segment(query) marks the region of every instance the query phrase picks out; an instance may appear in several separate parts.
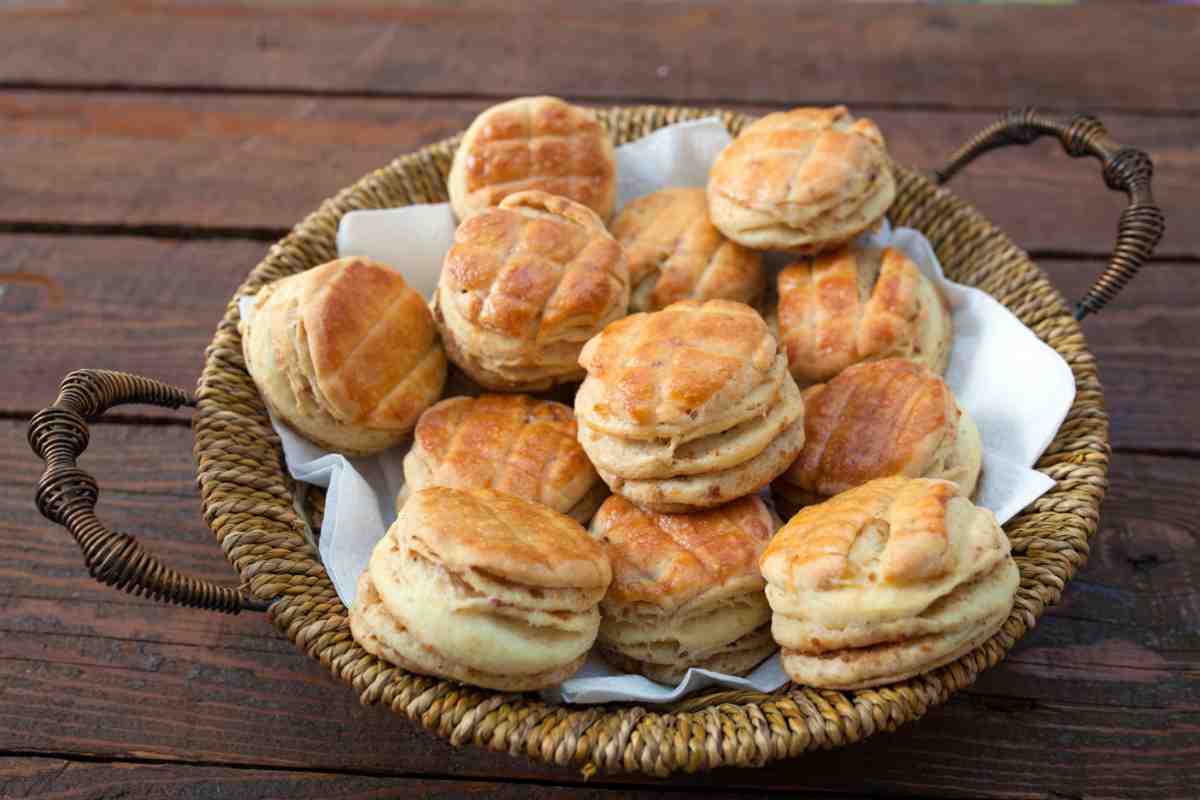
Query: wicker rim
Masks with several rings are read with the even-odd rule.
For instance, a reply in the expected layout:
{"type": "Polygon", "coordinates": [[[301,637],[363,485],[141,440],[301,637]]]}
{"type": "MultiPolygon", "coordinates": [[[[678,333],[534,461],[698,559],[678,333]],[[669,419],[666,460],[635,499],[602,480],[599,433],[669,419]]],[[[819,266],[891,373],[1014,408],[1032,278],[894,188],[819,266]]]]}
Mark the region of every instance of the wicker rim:
{"type": "MultiPolygon", "coordinates": [[[[921,676],[888,686],[853,692],[821,691],[789,684],[773,693],[718,690],[691,696],[670,706],[609,705],[578,708],[546,705],[533,695],[499,693],[407,673],[366,653],[351,638],[346,611],[326,574],[297,507],[300,494],[286,472],[278,440],[243,362],[236,300],[271,281],[334,258],[337,223],[346,211],[446,200],[445,180],[458,136],[397,159],[328,200],[271,249],[234,295],[209,347],[198,387],[194,445],[205,518],[246,586],[259,598],[275,598],[269,615],[279,630],[359,693],[362,703],[380,703],[458,744],[471,743],[561,765],[580,765],[584,771],[634,771],[658,776],[728,766],[756,766],[814,749],[845,745],[918,718],[999,661],[1059,597],[1076,570],[1084,564],[1107,484],[1108,426],[1095,361],[1063,298],[1029,257],[969,205],[912,170],[897,166],[898,194],[889,215],[894,222],[919,228],[930,239],[950,278],[989,291],[1066,359],[1076,379],[1077,395],[1067,418],[1037,465],[1057,486],[1005,525],[1022,576],[1014,609],[1000,632],[961,659],[921,676]]],[[[675,122],[717,115],[735,136],[750,118],[728,111],[642,105],[598,111],[619,144],[675,122]]]]}

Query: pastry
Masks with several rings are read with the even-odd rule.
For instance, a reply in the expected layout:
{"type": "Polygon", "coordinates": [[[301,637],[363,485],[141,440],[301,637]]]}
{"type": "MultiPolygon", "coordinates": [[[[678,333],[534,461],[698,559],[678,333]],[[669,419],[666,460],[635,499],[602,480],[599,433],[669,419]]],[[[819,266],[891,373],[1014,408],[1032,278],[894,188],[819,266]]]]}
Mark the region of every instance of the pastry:
{"type": "Polygon", "coordinates": [[[831,108],[801,108],[769,114],[749,125],[719,154],[711,170],[707,190],[709,211],[713,224],[729,238],[749,248],[811,254],[843,245],[881,221],[895,196],[895,184],[883,137],[870,119],[855,119],[844,106],[831,108]]]}
{"type": "Polygon", "coordinates": [[[804,442],[803,403],[798,389],[787,371],[785,359],[762,318],[749,306],[728,300],[686,301],[674,303],[661,311],[631,315],[608,326],[584,346],[579,362],[589,373],[574,399],[580,442],[609,488],[637,505],[661,513],[676,513],[717,506],[761,489],[791,464],[804,442]]]}
{"type": "Polygon", "coordinates": [[[949,481],[920,478],[880,478],[799,511],[775,536],[759,560],[773,614],[772,635],[781,647],[782,665],[793,682],[817,688],[851,690],[895,682],[933,669],[961,657],[994,635],[1010,616],[1020,573],[1011,555],[1009,541],[991,511],[974,505],[949,481]]]}
{"type": "Polygon", "coordinates": [[[608,492],[577,440],[573,409],[561,403],[536,399],[526,395],[485,395],[478,397],[454,397],[441,401],[421,415],[415,430],[413,446],[404,459],[405,486],[396,502],[399,510],[410,493],[435,485],[462,489],[489,488],[541,503],[586,525],[608,492]]]}
{"type": "Polygon", "coordinates": [[[612,563],[613,580],[601,605],[602,618],[597,643],[601,655],[615,666],[673,686],[693,667],[744,676],[776,649],[769,628],[771,614],[756,561],[780,523],[758,496],[752,494],[718,508],[686,514],[659,514],[643,510],[617,495],[606,500],[591,523],[591,534],[603,543],[612,563]]]}
{"type": "Polygon", "coordinates": [[[801,386],[826,381],[854,363],[897,356],[925,364],[941,375],[949,363],[953,326],[949,304],[937,288],[904,253],[896,249],[845,248],[835,252],[789,265],[779,273],[777,317],[772,320],[787,354],[790,371],[801,386]]]}
{"type": "Polygon", "coordinates": [[[974,492],[981,468],[982,444],[978,430],[970,415],[961,409],[945,382],[925,366],[898,357],[853,365],[827,383],[814,385],[804,392],[806,438],[804,446],[795,462],[772,485],[777,507],[788,517],[802,506],[816,503],[876,478],[894,476],[940,478],[954,482],[966,498],[974,492]]]}
{"type": "Polygon", "coordinates": [[[634,312],[659,310],[676,301],[688,299],[704,300],[722,298],[755,305],[766,286],[761,254],[726,239],[709,221],[704,188],[666,188],[634,200],[625,206],[612,225],[612,234],[624,248],[629,261],[632,291],[629,309],[634,312]]]}
{"type": "Polygon", "coordinates": [[[433,302],[435,319],[442,333],[448,357],[478,384],[495,391],[536,391],[583,378],[577,360],[583,344],[610,322],[626,314],[629,297],[628,264],[622,249],[593,212],[578,203],[539,190],[508,195],[498,207],[479,212],[459,225],[445,261],[433,302]]]}
{"type": "Polygon", "coordinates": [[[366,651],[410,671],[504,691],[529,691],[555,685],[573,674],[582,664],[595,639],[600,619],[598,606],[612,577],[606,552],[577,522],[544,506],[490,489],[461,490],[434,486],[413,493],[385,537],[375,547],[351,612],[351,632],[366,651]]]}
{"type": "Polygon", "coordinates": [[[368,259],[355,257],[336,260],[267,285],[255,296],[252,320],[243,319],[239,325],[247,368],[269,409],[285,423],[321,447],[351,455],[369,454],[396,445],[411,431],[421,413],[439,398],[448,365],[427,305],[396,271],[368,259]]]}
{"type": "Polygon", "coordinates": [[[527,190],[540,190],[572,199],[590,208],[606,221],[612,214],[616,197],[616,170],[614,150],[610,137],[592,111],[548,96],[518,98],[492,107],[479,114],[467,130],[454,156],[448,178],[449,202],[460,221],[485,208],[496,206],[508,195],[527,190]]]}

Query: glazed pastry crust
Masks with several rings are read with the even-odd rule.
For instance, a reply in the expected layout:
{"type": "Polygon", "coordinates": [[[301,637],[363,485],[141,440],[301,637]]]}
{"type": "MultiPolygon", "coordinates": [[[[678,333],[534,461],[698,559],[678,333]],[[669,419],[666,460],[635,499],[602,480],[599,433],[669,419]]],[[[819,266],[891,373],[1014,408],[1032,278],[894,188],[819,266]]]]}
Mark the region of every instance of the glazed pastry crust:
{"type": "Polygon", "coordinates": [[[647,511],[616,495],[602,505],[589,530],[604,545],[612,561],[614,579],[601,605],[602,620],[597,643],[608,661],[658,681],[675,682],[691,667],[723,670],[743,675],[775,649],[768,630],[770,610],[763,592],[764,584],[756,562],[779,523],[759,496],[747,496],[713,510],[683,514],[660,514],[647,511]]]}
{"type": "Polygon", "coordinates": [[[491,107],[478,116],[465,133],[452,162],[448,180],[450,203],[460,221],[486,208],[496,206],[508,195],[527,190],[540,190],[579,202],[606,220],[612,215],[616,197],[616,175],[615,152],[611,139],[592,110],[569,104],[551,96],[519,98],[491,107]]]}
{"type": "Polygon", "coordinates": [[[287,424],[321,446],[349,454],[367,454],[396,445],[411,431],[419,415],[439,397],[446,377],[446,359],[425,301],[394,270],[365,258],[343,258],[282,279],[261,289],[256,297],[253,323],[243,319],[240,325],[247,367],[269,408],[287,424]]]}
{"type": "Polygon", "coordinates": [[[792,681],[820,688],[853,689],[893,682],[934,668],[961,656],[994,634],[1011,614],[1020,573],[1011,555],[1009,541],[991,511],[973,505],[954,484],[941,480],[894,477],[875,480],[800,511],[779,531],[760,558],[760,568],[767,583],[766,594],[773,611],[772,634],[782,649],[782,662],[792,681]]]}
{"type": "Polygon", "coordinates": [[[795,462],[775,482],[788,504],[817,502],[877,478],[893,476],[941,478],[955,482],[967,498],[974,492],[981,467],[982,447],[975,423],[958,405],[946,382],[926,367],[904,359],[894,358],[851,366],[828,383],[815,385],[804,391],[806,442],[795,462]]]}
{"type": "Polygon", "coordinates": [[[405,487],[397,508],[410,493],[435,485],[464,489],[490,488],[540,503],[586,524],[608,491],[577,441],[576,422],[571,408],[558,402],[541,400],[525,395],[485,395],[478,397],[457,397],[445,399],[423,413],[416,426],[413,446],[404,459],[405,487]]]}
{"type": "Polygon", "coordinates": [[[789,368],[801,387],[829,380],[854,363],[897,356],[922,363],[940,375],[949,363],[953,326],[949,305],[939,291],[904,253],[891,247],[880,250],[849,247],[809,260],[792,263],[778,275],[778,309],[774,323],[788,356],[789,368]]]}
{"type": "Polygon", "coordinates": [[[734,141],[719,154],[711,170],[707,190],[709,212],[714,225],[729,238],[749,248],[811,254],[841,246],[880,222],[895,197],[895,182],[883,138],[875,124],[868,119],[855,119],[844,106],[829,108],[800,108],[766,115],[745,128],[734,141]]]}
{"type": "Polygon", "coordinates": [[[586,207],[561,197],[533,191],[507,196],[498,207],[482,211],[461,223],[445,260],[433,303],[434,317],[442,332],[450,358],[481,386],[498,391],[539,390],[583,377],[577,362],[584,343],[609,323],[625,315],[629,298],[628,264],[620,245],[609,235],[600,219],[586,207]]]}
{"type": "Polygon", "coordinates": [[[705,189],[694,187],[664,189],[636,199],[625,206],[612,225],[613,235],[624,248],[630,263],[632,293],[630,307],[633,312],[658,310],[680,300],[728,299],[755,306],[766,286],[761,254],[726,239],[709,221],[705,189]]]}

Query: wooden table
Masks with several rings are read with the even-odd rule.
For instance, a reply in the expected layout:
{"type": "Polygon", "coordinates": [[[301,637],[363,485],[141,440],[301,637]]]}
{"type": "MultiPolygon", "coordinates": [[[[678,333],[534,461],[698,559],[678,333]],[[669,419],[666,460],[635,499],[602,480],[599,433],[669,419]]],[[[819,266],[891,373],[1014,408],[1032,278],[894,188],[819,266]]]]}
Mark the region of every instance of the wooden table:
{"type": "MultiPolygon", "coordinates": [[[[774,790],[843,796],[1160,797],[1200,794],[1200,523],[1200,224],[1200,69],[1195,65],[1200,16],[1181,9],[1038,9],[854,6],[835,13],[784,4],[529,2],[517,17],[500,0],[467,0],[449,6],[372,4],[349,10],[220,7],[204,2],[167,10],[129,1],[99,9],[35,2],[0,5],[0,337],[7,357],[0,385],[0,529],[5,555],[0,571],[0,795],[181,797],[378,795],[611,796],[661,789],[738,797],[774,790]],[[1111,307],[1083,324],[1105,382],[1114,451],[1110,490],[1088,567],[1005,662],[922,721],[860,745],[752,770],[683,776],[664,784],[623,774],[594,777],[477,749],[459,750],[401,718],[366,707],[256,614],[231,617],[164,607],[101,587],[86,576],[74,544],[33,510],[32,492],[40,467],[23,440],[28,417],[53,399],[60,376],[76,367],[111,367],[193,386],[209,337],[235,287],[273,241],[325,197],[396,155],[450,134],[498,98],[541,91],[596,104],[647,102],[765,108],[844,102],[877,120],[899,160],[928,168],[1006,108],[1030,104],[1065,114],[1084,109],[1100,115],[1118,140],[1150,151],[1169,230],[1154,260],[1111,307]]],[[[1079,296],[1105,263],[1123,198],[1104,190],[1096,164],[1069,161],[1053,142],[987,156],[954,186],[1036,257],[1069,298],[1079,296]]],[[[187,418],[157,409],[127,411],[95,426],[85,462],[102,480],[101,516],[151,544],[172,565],[227,582],[232,573],[199,515],[187,418]]]]}

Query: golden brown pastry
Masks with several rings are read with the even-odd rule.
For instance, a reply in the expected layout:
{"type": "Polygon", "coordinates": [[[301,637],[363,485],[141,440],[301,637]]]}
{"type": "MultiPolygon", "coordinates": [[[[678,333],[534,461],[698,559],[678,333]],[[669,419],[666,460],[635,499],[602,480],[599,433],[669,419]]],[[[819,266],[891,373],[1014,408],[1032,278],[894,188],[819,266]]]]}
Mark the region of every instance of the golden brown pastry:
{"type": "Polygon", "coordinates": [[[410,493],[434,485],[463,489],[490,488],[540,503],[586,525],[608,492],[577,441],[575,417],[570,407],[557,402],[541,400],[525,395],[485,395],[478,397],[457,397],[445,399],[423,413],[416,426],[413,446],[404,459],[405,486],[396,503],[400,509],[410,493]]]}
{"type": "Polygon", "coordinates": [[[433,302],[434,314],[450,359],[484,388],[502,391],[535,391],[583,377],[577,361],[584,343],[610,322],[625,315],[629,298],[628,264],[623,251],[594,213],[578,203],[537,190],[509,195],[498,206],[473,215],[457,227],[454,244],[447,254],[433,302]]]}
{"type": "Polygon", "coordinates": [[[776,323],[781,343],[787,351],[790,372],[801,386],[828,380],[857,362],[900,356],[926,365],[939,374],[944,372],[949,361],[953,326],[949,305],[938,289],[905,254],[893,248],[877,249],[846,248],[814,259],[795,262],[781,271],[778,277],[778,305],[776,323]]]}
{"type": "Polygon", "coordinates": [[[966,498],[974,492],[981,468],[982,444],[975,422],[960,408],[945,381],[924,366],[904,359],[895,358],[852,365],[828,383],[815,385],[804,391],[806,442],[795,462],[772,484],[777,506],[788,517],[800,507],[812,504],[877,478],[893,476],[940,478],[954,482],[966,498]]]}
{"type": "Polygon", "coordinates": [[[604,544],[613,566],[613,580],[601,605],[602,619],[597,644],[602,656],[616,666],[660,682],[675,684],[693,667],[744,676],[776,649],[769,630],[770,612],[756,561],[780,523],[759,497],[753,494],[715,509],[685,514],[658,514],[641,509],[616,495],[605,501],[592,522],[591,533],[604,544]]]}
{"type": "Polygon", "coordinates": [[[244,318],[239,325],[247,367],[269,409],[286,424],[323,448],[353,455],[376,452],[398,444],[413,427],[419,415],[438,399],[445,379],[447,362],[425,301],[395,271],[371,260],[357,257],[337,260],[268,284],[256,296],[252,323],[244,318]]]}
{"type": "Polygon", "coordinates": [[[612,214],[616,196],[616,170],[614,148],[609,135],[591,110],[567,103],[555,97],[522,97],[491,107],[480,114],[469,127],[455,153],[448,179],[450,203],[460,221],[483,209],[498,205],[507,195],[528,190],[540,190],[572,199],[590,208],[606,221],[612,214]]]}
{"type": "Polygon", "coordinates": [[[730,239],[751,248],[810,254],[840,246],[880,222],[894,199],[895,184],[882,135],[870,119],[855,119],[844,106],[829,108],[801,108],[766,115],[743,129],[736,139],[719,154],[711,170],[707,190],[709,210],[713,224],[730,239]]]}
{"type": "Polygon", "coordinates": [[[804,441],[803,403],[775,340],[761,317],[747,305],[726,300],[680,301],[658,312],[634,314],[610,325],[584,347],[579,362],[589,373],[575,398],[580,443],[611,490],[640,506],[666,514],[717,506],[761,489],[790,464],[804,441]]]}
{"type": "Polygon", "coordinates": [[[505,691],[527,691],[555,685],[580,668],[594,642],[600,619],[597,607],[611,579],[611,566],[603,549],[577,522],[542,505],[489,489],[462,490],[431,486],[413,494],[384,538],[376,545],[351,612],[351,631],[356,641],[370,653],[411,671],[505,691]]]}
{"type": "Polygon", "coordinates": [[[704,300],[722,298],[755,305],[766,286],[761,254],[726,239],[709,221],[704,188],[665,188],[626,204],[612,226],[612,233],[625,250],[629,260],[632,290],[630,308],[632,312],[658,310],[674,302],[687,299],[704,300]]]}
{"type": "Polygon", "coordinates": [[[773,613],[772,635],[782,648],[781,664],[794,682],[818,688],[850,690],[890,683],[930,670],[961,657],[994,635],[1008,618],[1019,582],[1019,571],[1010,554],[1010,543],[991,511],[974,505],[949,481],[892,477],[873,481],[801,510],[776,534],[759,561],[773,613]]]}

